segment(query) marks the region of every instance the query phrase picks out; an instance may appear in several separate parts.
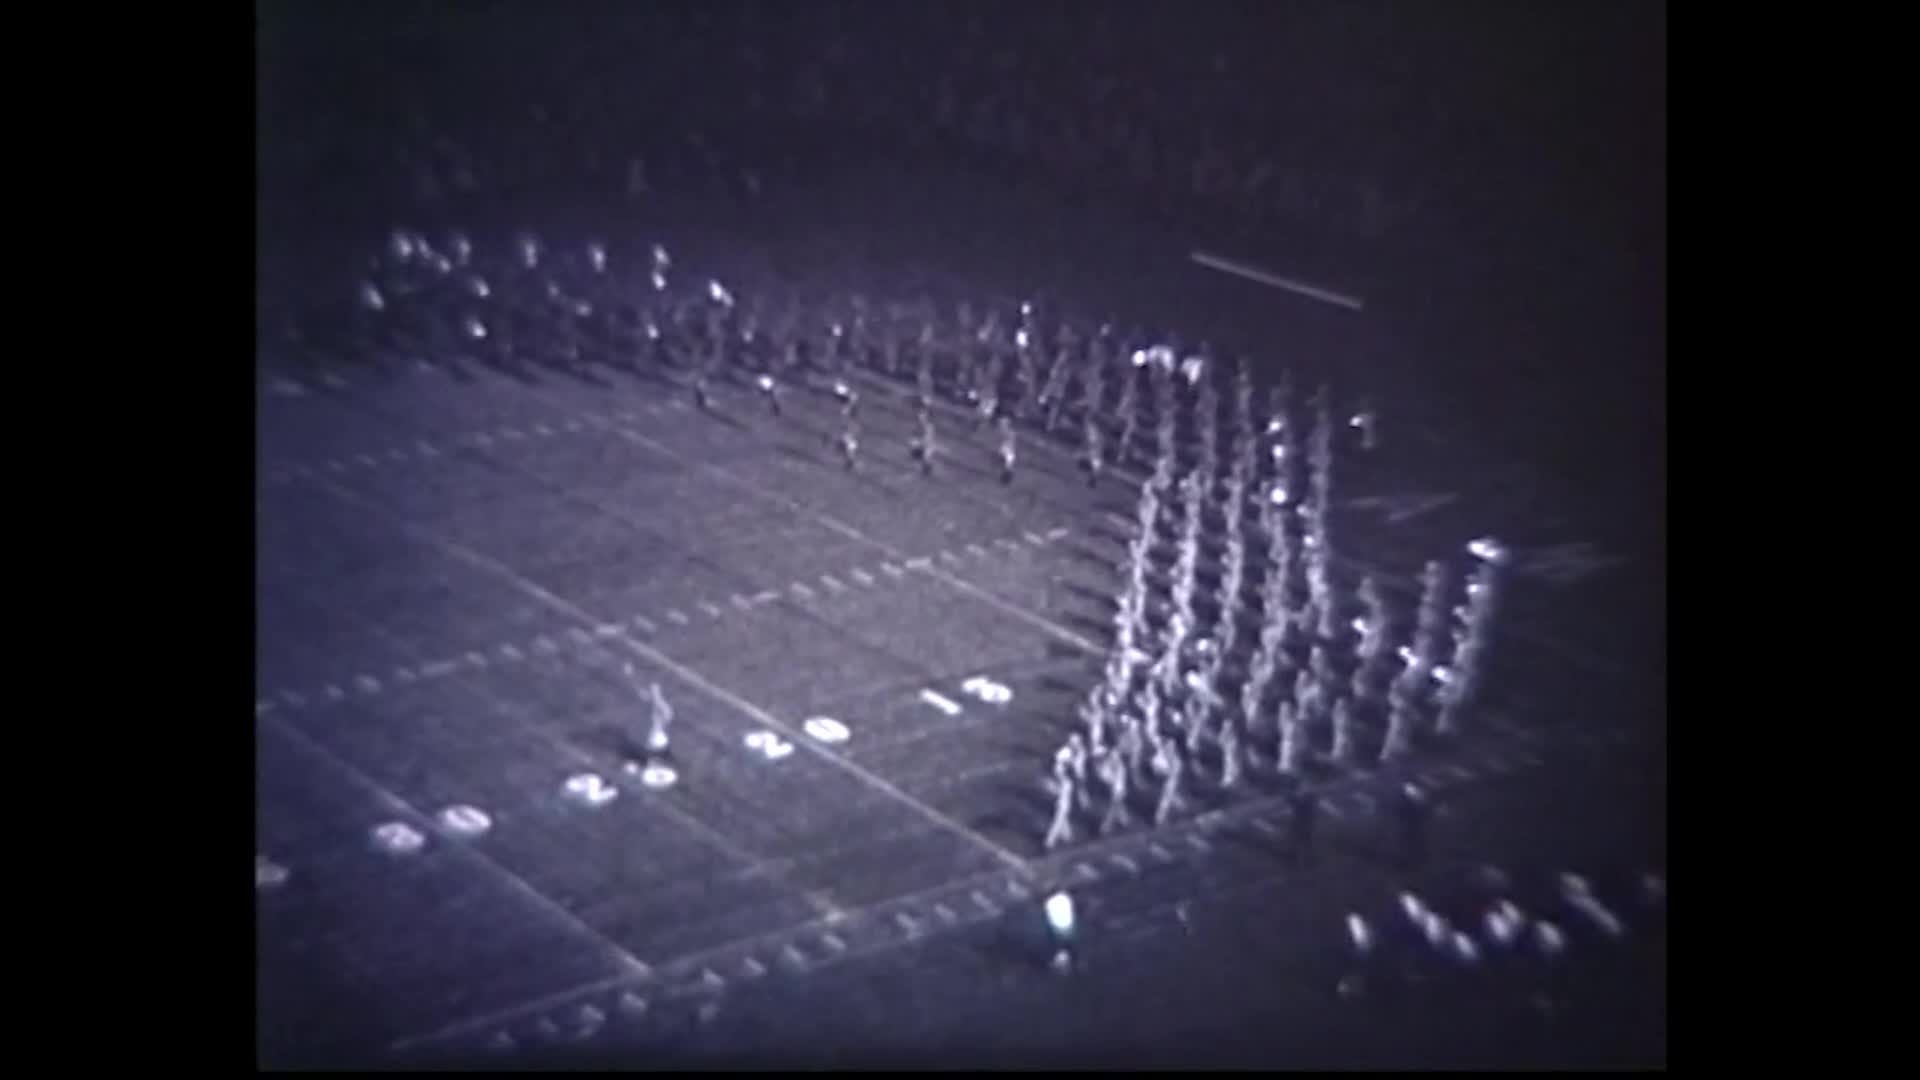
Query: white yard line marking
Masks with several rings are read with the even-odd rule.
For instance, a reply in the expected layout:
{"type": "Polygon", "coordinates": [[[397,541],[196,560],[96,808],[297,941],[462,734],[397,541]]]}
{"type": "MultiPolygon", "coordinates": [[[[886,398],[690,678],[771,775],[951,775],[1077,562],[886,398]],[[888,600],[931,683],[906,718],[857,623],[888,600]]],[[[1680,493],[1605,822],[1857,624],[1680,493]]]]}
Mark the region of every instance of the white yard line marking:
{"type": "Polygon", "coordinates": [[[652,633],[657,631],[657,625],[644,615],[636,615],[632,620],[633,625],[646,632],[652,633]]]}
{"type": "Polygon", "coordinates": [[[1045,537],[1030,531],[1024,531],[1022,534],[1029,544],[1037,546],[1043,545],[1048,542],[1045,537]]]}
{"type": "Polygon", "coordinates": [[[729,598],[730,602],[736,609],[745,610],[752,606],[751,601],[739,593],[734,593],[729,598]]]}
{"type": "Polygon", "coordinates": [[[603,623],[595,629],[595,636],[605,639],[619,636],[623,632],[623,628],[617,623],[603,623]]]}
{"type": "Polygon", "coordinates": [[[986,558],[989,554],[988,550],[983,546],[977,543],[970,543],[966,545],[966,550],[972,555],[977,558],[986,558]]]}
{"type": "Polygon", "coordinates": [[[789,591],[801,598],[812,598],[815,594],[805,583],[795,582],[789,586],[789,591]]]}
{"type": "Polygon", "coordinates": [[[512,643],[498,645],[497,651],[504,660],[517,662],[524,659],[524,654],[512,643]]]}
{"type": "Polygon", "coordinates": [[[868,573],[864,569],[854,568],[849,574],[855,581],[864,586],[873,586],[877,581],[868,573]]]}
{"type": "Polygon", "coordinates": [[[689,625],[690,621],[688,617],[678,609],[671,609],[666,613],[669,620],[681,625],[689,625]]]}
{"type": "Polygon", "coordinates": [[[697,603],[701,610],[711,618],[719,618],[722,614],[722,609],[711,603],[703,600],[697,603]]]}
{"type": "Polygon", "coordinates": [[[932,689],[923,689],[919,695],[919,699],[938,709],[948,716],[957,716],[963,711],[959,704],[932,689]]]}
{"type": "Polygon", "coordinates": [[[1063,538],[1071,531],[1065,527],[1057,527],[1047,531],[1045,535],[1048,540],[1052,541],[1056,541],[1063,538]]]}
{"type": "Polygon", "coordinates": [[[833,591],[845,590],[846,586],[836,578],[829,574],[822,574],[819,579],[824,586],[833,591]]]}
{"type": "Polygon", "coordinates": [[[933,570],[933,561],[930,557],[920,556],[905,560],[905,566],[909,569],[923,571],[933,570]]]}
{"type": "Polygon", "coordinates": [[[894,578],[899,578],[905,576],[905,571],[901,568],[889,562],[882,562],[881,567],[882,571],[894,578]]]}
{"type": "Polygon", "coordinates": [[[771,590],[767,590],[756,594],[752,599],[753,604],[762,604],[774,602],[779,598],[779,592],[771,590]]]}
{"type": "Polygon", "coordinates": [[[1202,252],[1192,252],[1190,258],[1196,263],[1266,285],[1292,292],[1336,306],[1355,311],[1364,311],[1364,300],[1305,283],[1285,278],[1253,266],[1202,252]]]}

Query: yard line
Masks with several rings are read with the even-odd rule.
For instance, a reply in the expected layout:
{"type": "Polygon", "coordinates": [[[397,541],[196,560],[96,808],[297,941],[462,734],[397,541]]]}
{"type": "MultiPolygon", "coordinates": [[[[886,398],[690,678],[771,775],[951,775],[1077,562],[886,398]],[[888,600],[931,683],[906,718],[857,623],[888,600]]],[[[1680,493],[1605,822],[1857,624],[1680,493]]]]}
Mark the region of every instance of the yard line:
{"type": "Polygon", "coordinates": [[[870,586],[874,585],[876,580],[868,573],[862,569],[856,568],[849,572],[851,577],[864,586],[870,586]]]}
{"type": "Polygon", "coordinates": [[[960,705],[936,691],[929,689],[923,689],[919,696],[921,700],[933,706],[949,716],[959,715],[963,711],[960,705]]]}
{"type": "Polygon", "coordinates": [[[719,618],[722,614],[722,610],[714,604],[703,600],[698,603],[699,608],[711,618],[719,618]]]}

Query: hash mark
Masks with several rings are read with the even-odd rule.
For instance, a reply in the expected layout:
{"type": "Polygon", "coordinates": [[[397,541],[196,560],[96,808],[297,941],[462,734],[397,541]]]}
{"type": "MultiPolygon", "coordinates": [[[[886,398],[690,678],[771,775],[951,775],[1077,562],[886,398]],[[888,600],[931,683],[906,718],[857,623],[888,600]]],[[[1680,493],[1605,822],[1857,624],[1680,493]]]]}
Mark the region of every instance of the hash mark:
{"type": "Polygon", "coordinates": [[[822,574],[820,577],[821,583],[831,590],[837,591],[845,589],[846,585],[829,574],[822,574]]]}
{"type": "Polygon", "coordinates": [[[882,571],[895,578],[903,577],[905,572],[899,567],[889,562],[881,562],[881,567],[882,571]]]}
{"type": "Polygon", "coordinates": [[[779,592],[772,590],[766,590],[755,595],[752,599],[753,604],[761,604],[773,602],[779,598],[779,592]]]}
{"type": "Polygon", "coordinates": [[[863,586],[872,586],[877,581],[870,574],[860,568],[856,568],[849,572],[853,578],[863,586]]]}
{"type": "Polygon", "coordinates": [[[723,611],[718,607],[706,601],[700,601],[698,605],[710,618],[719,618],[723,611]]]}
{"type": "Polygon", "coordinates": [[[1047,541],[1045,537],[1030,531],[1026,531],[1022,534],[1030,544],[1038,546],[1044,545],[1047,541]]]}
{"type": "Polygon", "coordinates": [[[681,625],[688,625],[689,621],[688,617],[678,609],[671,609],[667,614],[669,619],[681,625]]]}
{"type": "Polygon", "coordinates": [[[796,595],[803,598],[811,598],[814,594],[812,590],[802,582],[795,582],[790,585],[790,591],[796,595]]]}

